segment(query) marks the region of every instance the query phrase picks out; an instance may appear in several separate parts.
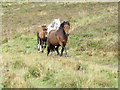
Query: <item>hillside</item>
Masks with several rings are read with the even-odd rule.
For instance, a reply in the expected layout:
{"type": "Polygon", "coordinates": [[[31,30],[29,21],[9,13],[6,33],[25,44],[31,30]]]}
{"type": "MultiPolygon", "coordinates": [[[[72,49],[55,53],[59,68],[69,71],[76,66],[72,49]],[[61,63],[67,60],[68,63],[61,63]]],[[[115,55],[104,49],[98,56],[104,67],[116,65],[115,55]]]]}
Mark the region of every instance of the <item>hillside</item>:
{"type": "Polygon", "coordinates": [[[61,88],[61,87],[66,88],[118,88],[118,3],[59,3],[55,2],[51,3],[33,2],[35,3],[29,2],[30,3],[25,3],[2,3],[2,45],[0,48],[2,51],[2,59],[0,64],[1,74],[1,82],[0,87],[9,87],[16,88],[14,87],[35,88],[56,88],[54,87],[61,88]],[[44,53],[40,53],[37,49],[37,41],[36,32],[41,28],[38,26],[45,24],[49,25],[55,18],[59,18],[61,21],[66,20],[65,21],[71,18],[70,27],[70,35],[68,39],[68,42],[66,46],[69,57],[65,57],[65,52],[62,57],[56,56],[57,52],[52,52],[48,57],[46,54],[46,49],[44,53]]]}

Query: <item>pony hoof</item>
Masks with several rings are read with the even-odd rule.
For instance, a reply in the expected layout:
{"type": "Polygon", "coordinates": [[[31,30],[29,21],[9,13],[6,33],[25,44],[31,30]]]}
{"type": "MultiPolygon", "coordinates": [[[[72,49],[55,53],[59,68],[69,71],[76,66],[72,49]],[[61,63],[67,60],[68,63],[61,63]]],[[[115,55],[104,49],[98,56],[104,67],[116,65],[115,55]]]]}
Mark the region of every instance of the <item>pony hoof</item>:
{"type": "Polygon", "coordinates": [[[42,52],[41,50],[40,52],[42,52]]]}
{"type": "Polygon", "coordinates": [[[66,57],[69,57],[67,54],[66,57]]]}
{"type": "Polygon", "coordinates": [[[59,54],[57,57],[61,57],[59,54]]]}
{"type": "Polygon", "coordinates": [[[61,56],[57,54],[57,55],[54,56],[59,57],[61,56]]]}
{"type": "Polygon", "coordinates": [[[57,54],[57,56],[60,56],[60,54],[57,54]]]}

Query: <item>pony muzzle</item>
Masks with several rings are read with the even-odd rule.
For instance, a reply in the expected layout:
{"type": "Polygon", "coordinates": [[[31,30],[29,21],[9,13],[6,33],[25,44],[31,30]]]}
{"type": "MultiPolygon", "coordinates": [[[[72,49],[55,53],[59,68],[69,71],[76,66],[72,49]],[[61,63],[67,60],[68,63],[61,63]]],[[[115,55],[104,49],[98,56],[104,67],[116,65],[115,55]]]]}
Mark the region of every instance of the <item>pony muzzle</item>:
{"type": "Polygon", "coordinates": [[[67,36],[69,36],[69,33],[66,33],[67,36]]]}
{"type": "Polygon", "coordinates": [[[46,33],[45,38],[47,38],[47,34],[46,33]]]}

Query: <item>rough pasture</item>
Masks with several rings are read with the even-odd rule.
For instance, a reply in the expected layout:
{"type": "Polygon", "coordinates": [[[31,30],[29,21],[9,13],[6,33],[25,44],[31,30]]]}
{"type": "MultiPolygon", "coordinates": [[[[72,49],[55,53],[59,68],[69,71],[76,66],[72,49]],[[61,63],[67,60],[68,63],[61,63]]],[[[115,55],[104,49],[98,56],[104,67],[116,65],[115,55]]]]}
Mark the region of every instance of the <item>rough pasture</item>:
{"type": "Polygon", "coordinates": [[[34,3],[30,2],[28,3],[2,3],[2,44],[0,48],[1,52],[2,52],[0,66],[1,73],[0,74],[0,88],[7,87],[18,88],[22,87],[33,88],[44,88],[42,87],[51,88],[59,87],[80,88],[118,88],[118,47],[118,7],[117,3],[38,3],[34,3]],[[39,29],[39,25],[47,24],[47,25],[51,23],[53,19],[58,18],[61,20],[67,20],[72,17],[71,22],[71,28],[70,35],[68,39],[68,42],[66,46],[68,52],[69,58],[65,58],[65,54],[61,57],[55,56],[57,52],[51,53],[47,58],[46,51],[43,53],[38,52],[37,47],[37,40],[36,33],[39,29]]]}

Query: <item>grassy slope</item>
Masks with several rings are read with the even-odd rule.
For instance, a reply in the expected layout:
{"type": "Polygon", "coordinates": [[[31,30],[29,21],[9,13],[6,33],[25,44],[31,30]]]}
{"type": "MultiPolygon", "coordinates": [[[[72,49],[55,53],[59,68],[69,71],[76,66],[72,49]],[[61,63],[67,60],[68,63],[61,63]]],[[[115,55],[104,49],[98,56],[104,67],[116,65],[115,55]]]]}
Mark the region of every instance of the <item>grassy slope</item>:
{"type": "Polygon", "coordinates": [[[1,67],[3,67],[2,72],[3,81],[2,82],[1,87],[83,87],[90,87],[94,88],[103,87],[118,87],[118,76],[117,67],[118,61],[117,57],[118,27],[117,18],[118,14],[117,9],[117,3],[59,3],[22,3],[24,4],[18,3],[2,3],[3,11],[2,16],[3,22],[2,47],[0,47],[2,50],[2,54],[1,67]],[[50,56],[46,57],[46,49],[44,54],[37,51],[36,32],[39,28],[38,26],[45,23],[48,25],[55,18],[60,18],[60,20],[67,20],[72,17],[71,24],[71,29],[69,39],[67,45],[67,50],[70,57],[66,58],[64,54],[62,57],[55,56],[56,52],[51,53],[50,56]]]}

